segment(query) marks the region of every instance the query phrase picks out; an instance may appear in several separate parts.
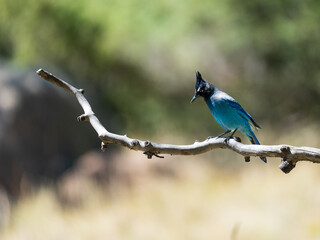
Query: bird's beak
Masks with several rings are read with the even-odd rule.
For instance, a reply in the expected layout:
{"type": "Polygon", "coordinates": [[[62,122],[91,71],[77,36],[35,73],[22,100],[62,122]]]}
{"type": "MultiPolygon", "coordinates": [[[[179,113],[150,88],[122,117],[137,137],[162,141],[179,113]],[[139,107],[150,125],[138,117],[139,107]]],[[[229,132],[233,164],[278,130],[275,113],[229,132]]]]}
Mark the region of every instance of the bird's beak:
{"type": "Polygon", "coordinates": [[[191,104],[198,96],[197,92],[193,97],[190,102],[191,104]]]}

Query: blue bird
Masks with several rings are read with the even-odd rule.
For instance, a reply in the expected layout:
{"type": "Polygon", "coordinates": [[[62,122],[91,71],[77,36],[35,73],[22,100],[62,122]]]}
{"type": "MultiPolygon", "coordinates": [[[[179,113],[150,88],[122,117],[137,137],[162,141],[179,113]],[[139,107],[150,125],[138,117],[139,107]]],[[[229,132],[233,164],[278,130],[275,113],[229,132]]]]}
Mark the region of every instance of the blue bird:
{"type": "MultiPolygon", "coordinates": [[[[241,106],[236,100],[210,83],[209,83],[204,80],[199,72],[196,72],[195,96],[191,99],[191,103],[199,96],[203,97],[209,108],[213,116],[220,126],[227,131],[221,134],[217,138],[221,137],[228,133],[232,132],[229,138],[233,137],[233,136],[237,130],[241,131],[245,136],[247,136],[252,144],[260,144],[253,132],[251,126],[257,128],[261,128],[245,110],[241,106]]],[[[267,159],[264,157],[260,157],[262,161],[267,162],[267,159]]]]}

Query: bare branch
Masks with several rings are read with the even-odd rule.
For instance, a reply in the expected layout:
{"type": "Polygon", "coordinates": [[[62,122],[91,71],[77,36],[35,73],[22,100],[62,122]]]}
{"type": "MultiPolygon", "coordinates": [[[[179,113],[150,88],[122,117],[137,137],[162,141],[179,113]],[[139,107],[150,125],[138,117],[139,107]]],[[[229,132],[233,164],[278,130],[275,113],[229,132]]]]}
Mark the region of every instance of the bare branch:
{"type": "Polygon", "coordinates": [[[107,131],[95,115],[89,103],[84,96],[84,90],[76,88],[66,82],[39,68],[37,74],[44,79],[54,84],[75,96],[85,113],[78,117],[78,121],[89,121],[90,123],[97,133],[102,142],[101,150],[103,151],[107,148],[108,144],[117,144],[138,151],[142,151],[150,158],[154,156],[162,158],[159,154],[181,155],[195,155],[219,148],[230,149],[243,156],[244,156],[246,162],[249,162],[251,156],[266,157],[277,157],[282,158],[282,162],[279,167],[283,172],[288,173],[295,167],[298,161],[309,161],[315,163],[320,163],[320,149],[308,147],[298,147],[287,145],[249,145],[243,144],[233,139],[226,140],[226,138],[212,138],[199,142],[197,141],[189,145],[182,145],[164,144],[130,138],[126,135],[120,135],[107,131]]]}

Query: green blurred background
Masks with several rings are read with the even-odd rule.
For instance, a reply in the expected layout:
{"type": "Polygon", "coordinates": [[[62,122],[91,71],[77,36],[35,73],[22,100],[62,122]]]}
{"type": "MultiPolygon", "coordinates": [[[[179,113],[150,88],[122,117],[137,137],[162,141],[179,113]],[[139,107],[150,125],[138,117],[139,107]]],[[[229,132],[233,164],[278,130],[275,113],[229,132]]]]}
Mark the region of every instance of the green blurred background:
{"type": "MultiPolygon", "coordinates": [[[[133,137],[171,143],[191,143],[222,132],[202,100],[189,104],[194,92],[195,72],[200,71],[204,78],[237,99],[263,128],[257,135],[263,144],[287,144],[319,147],[318,132],[320,89],[320,1],[302,0],[228,0],[224,1],[212,0],[164,0],[160,1],[126,0],[119,1],[109,0],[74,1],[66,0],[0,0],[0,62],[2,71],[21,74],[16,84],[22,84],[26,74],[36,82],[44,81],[35,75],[37,68],[43,68],[85,90],[95,112],[108,130],[133,137]]],[[[320,172],[315,165],[301,164],[287,177],[277,169],[278,161],[271,160],[267,166],[254,159],[247,165],[239,155],[223,150],[192,157],[167,157],[164,161],[148,160],[140,153],[111,146],[104,155],[93,151],[99,149],[99,142],[90,126],[72,122],[80,111],[75,100],[58,90],[58,97],[69,97],[79,111],[69,111],[64,119],[49,106],[63,109],[66,105],[53,102],[48,106],[40,104],[47,95],[21,103],[21,108],[31,109],[27,115],[32,117],[30,121],[19,122],[19,131],[42,126],[32,137],[18,141],[20,132],[11,142],[2,137],[3,146],[24,146],[40,138],[43,143],[50,139],[50,144],[44,146],[36,144],[27,153],[19,147],[15,150],[23,155],[13,159],[19,170],[19,178],[11,166],[10,176],[1,182],[9,207],[4,211],[2,236],[6,239],[103,239],[107,236],[112,239],[176,239],[282,239],[290,231],[289,239],[317,239],[320,235],[320,212],[312,210],[320,200],[316,184],[320,172]],[[47,209],[52,217],[49,229],[37,232],[36,227],[47,214],[47,209]],[[172,223],[162,224],[168,219],[175,219],[182,224],[173,229],[172,223]],[[168,199],[178,206],[178,215],[187,217],[174,217],[171,212],[176,211],[168,199]],[[292,218],[306,219],[303,224],[290,222],[292,218]],[[215,215],[216,211],[229,208],[234,210],[215,215]],[[86,230],[86,220],[97,223],[86,230]],[[66,181],[76,175],[81,172],[79,180],[66,181]],[[19,219],[31,220],[34,225],[27,225],[19,219]],[[184,198],[198,193],[191,200],[184,202],[184,198]],[[85,161],[83,155],[90,151],[92,155],[85,161]],[[12,178],[18,187],[11,189],[12,178]],[[63,226],[70,223],[74,225],[68,230],[63,226]],[[80,129],[85,129],[85,134],[76,133],[80,129]],[[154,237],[153,231],[164,233],[154,237]],[[301,191],[309,197],[299,197],[301,191]],[[276,207],[279,200],[284,208],[276,207]],[[59,166],[52,167],[58,158],[59,166]],[[253,215],[261,209],[261,215],[253,215]],[[55,119],[48,124],[47,118],[55,119]],[[117,220],[112,223],[112,214],[117,220]],[[89,166],[97,166],[93,171],[89,166]],[[137,218],[141,222],[134,225],[137,218]]],[[[2,161],[10,166],[14,150],[3,151],[2,161]]]]}
{"type": "Polygon", "coordinates": [[[124,1],[18,1],[1,2],[0,51],[3,60],[23,66],[43,67],[49,69],[58,69],[66,73],[80,85],[85,82],[97,91],[96,96],[105,108],[112,110],[119,123],[121,129],[125,127],[129,131],[143,135],[159,131],[158,125],[175,129],[192,136],[199,131],[206,132],[215,128],[211,118],[203,105],[189,106],[188,101],[193,92],[195,70],[202,72],[205,78],[231,94],[243,104],[262,125],[270,124],[281,129],[288,119],[316,121],[320,114],[318,105],[320,86],[320,53],[319,13],[320,4],[316,1],[211,1],[142,1],[138,0],[124,1]],[[193,119],[191,113],[198,117],[193,119]]]}

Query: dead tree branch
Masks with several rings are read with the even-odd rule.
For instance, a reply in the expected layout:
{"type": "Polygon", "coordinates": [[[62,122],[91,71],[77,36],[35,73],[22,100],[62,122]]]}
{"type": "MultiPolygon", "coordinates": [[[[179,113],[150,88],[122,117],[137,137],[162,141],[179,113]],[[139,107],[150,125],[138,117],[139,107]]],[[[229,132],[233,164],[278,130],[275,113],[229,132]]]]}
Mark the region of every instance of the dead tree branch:
{"type": "Polygon", "coordinates": [[[110,132],[104,128],[94,113],[88,101],[84,96],[84,89],[77,89],[68,83],[41,69],[36,72],[39,76],[63,89],[76,97],[79,103],[85,112],[78,117],[78,121],[89,121],[92,126],[97,133],[102,142],[101,148],[103,152],[107,148],[108,144],[117,144],[138,151],[143,151],[149,159],[153,156],[160,157],[159,154],[181,155],[197,155],[217,148],[230,149],[245,157],[246,162],[250,161],[250,156],[267,157],[275,157],[282,158],[282,161],[279,167],[283,172],[288,173],[295,167],[298,161],[309,161],[315,163],[320,163],[320,149],[308,147],[298,147],[287,145],[249,145],[243,144],[233,139],[226,140],[225,138],[212,138],[199,142],[197,141],[189,145],[182,145],[164,144],[130,138],[126,135],[120,135],[110,132]]]}

